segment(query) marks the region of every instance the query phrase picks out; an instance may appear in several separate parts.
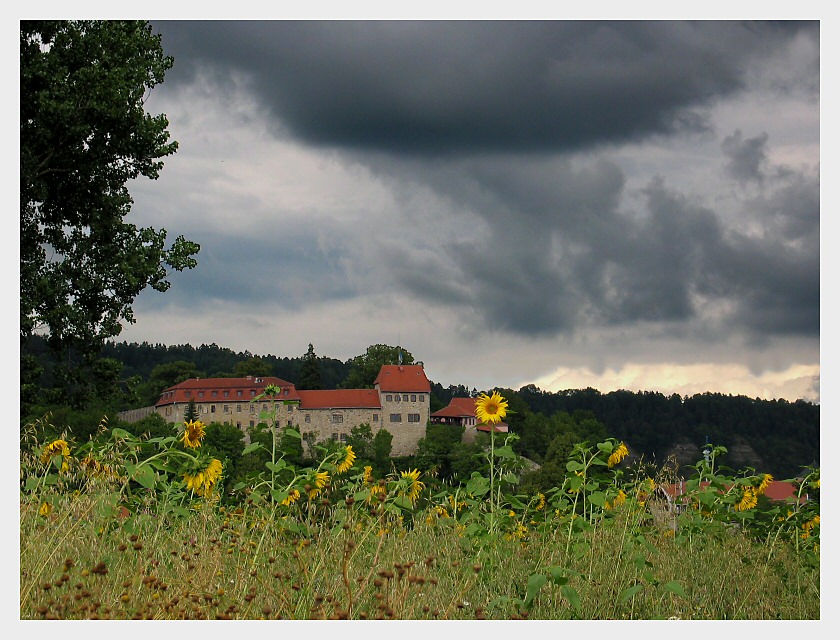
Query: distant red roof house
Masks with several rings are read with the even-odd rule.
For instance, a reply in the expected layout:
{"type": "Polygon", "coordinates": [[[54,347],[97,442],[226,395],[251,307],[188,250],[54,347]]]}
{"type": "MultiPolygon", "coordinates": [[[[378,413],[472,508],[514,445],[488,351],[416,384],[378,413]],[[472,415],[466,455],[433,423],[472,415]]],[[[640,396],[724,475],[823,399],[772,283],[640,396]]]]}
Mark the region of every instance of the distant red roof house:
{"type": "MultiPolygon", "coordinates": [[[[477,419],[475,411],[475,398],[451,398],[449,405],[431,414],[430,421],[434,423],[458,425],[465,427],[464,441],[470,441],[474,440],[476,432],[490,433],[492,427],[487,423],[477,424],[477,419]]],[[[510,425],[501,422],[494,426],[495,433],[507,433],[510,425]]]]}

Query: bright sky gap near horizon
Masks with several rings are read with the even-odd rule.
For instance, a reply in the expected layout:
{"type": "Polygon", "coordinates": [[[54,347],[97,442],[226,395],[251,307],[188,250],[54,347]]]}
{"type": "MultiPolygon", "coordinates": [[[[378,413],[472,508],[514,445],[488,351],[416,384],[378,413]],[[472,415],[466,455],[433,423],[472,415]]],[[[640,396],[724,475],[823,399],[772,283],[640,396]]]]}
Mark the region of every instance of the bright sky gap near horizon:
{"type": "Polygon", "coordinates": [[[134,303],[136,322],[115,339],[180,344],[212,344],[262,355],[302,356],[311,342],[317,354],[346,360],[376,343],[401,344],[424,362],[431,381],[485,389],[535,384],[545,390],[589,387],[689,394],[705,391],[819,401],[820,357],[820,23],[658,22],[177,22],[152,22],[175,65],[145,103],[150,113],[165,113],[180,150],[166,161],[160,179],[130,184],[135,201],[129,221],[201,243],[197,269],[172,275],[169,292],[144,291],[134,303]]]}

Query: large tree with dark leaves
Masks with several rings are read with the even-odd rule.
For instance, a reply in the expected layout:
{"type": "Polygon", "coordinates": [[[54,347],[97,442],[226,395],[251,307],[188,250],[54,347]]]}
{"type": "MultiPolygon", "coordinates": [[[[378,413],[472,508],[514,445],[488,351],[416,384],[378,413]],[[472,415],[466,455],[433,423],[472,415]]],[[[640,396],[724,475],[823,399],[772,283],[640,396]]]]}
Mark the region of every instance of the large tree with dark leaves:
{"type": "Polygon", "coordinates": [[[147,285],[161,292],[169,288],[168,273],[194,267],[199,246],[180,237],[167,249],[165,229],[139,228],[125,221],[133,202],[126,183],[141,176],[156,180],[167,156],[175,152],[178,144],[170,139],[166,115],[149,115],[143,106],[149,90],[163,81],[165,71],[172,66],[172,58],[164,55],[160,38],[146,21],[20,21],[20,40],[21,336],[22,344],[35,332],[43,333],[54,352],[85,358],[97,353],[105,340],[120,333],[123,321],[133,323],[132,302],[147,285]]]}

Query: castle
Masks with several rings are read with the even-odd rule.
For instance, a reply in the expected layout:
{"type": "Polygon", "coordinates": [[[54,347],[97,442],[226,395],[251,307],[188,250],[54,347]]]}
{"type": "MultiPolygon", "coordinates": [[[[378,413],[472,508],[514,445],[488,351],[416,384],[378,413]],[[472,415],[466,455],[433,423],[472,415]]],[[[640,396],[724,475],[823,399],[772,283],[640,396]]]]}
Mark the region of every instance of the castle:
{"type": "Polygon", "coordinates": [[[276,426],[283,424],[297,428],[302,435],[312,433],[317,441],[330,439],[345,441],[353,428],[364,423],[370,424],[373,434],[384,428],[393,436],[391,456],[413,455],[416,451],[418,442],[424,435],[430,416],[430,383],[421,365],[383,365],[371,389],[297,390],[294,384],[276,377],[214,378],[196,378],[187,380],[163,390],[154,410],[171,423],[183,421],[189,402],[194,402],[200,420],[205,423],[224,423],[234,425],[245,431],[261,422],[260,413],[276,411],[276,426]],[[279,393],[272,398],[257,399],[269,384],[278,387],[279,393]]]}

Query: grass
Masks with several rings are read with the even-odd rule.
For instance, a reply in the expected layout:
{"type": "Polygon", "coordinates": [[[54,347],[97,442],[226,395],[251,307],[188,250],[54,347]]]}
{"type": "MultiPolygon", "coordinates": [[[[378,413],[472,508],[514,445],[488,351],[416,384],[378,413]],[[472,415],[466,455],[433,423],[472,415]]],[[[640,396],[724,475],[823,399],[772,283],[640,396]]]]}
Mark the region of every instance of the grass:
{"type": "Polygon", "coordinates": [[[385,619],[422,620],[521,619],[559,620],[566,619],[819,619],[819,568],[778,537],[759,543],[737,530],[690,536],[643,524],[641,511],[627,504],[612,518],[574,529],[573,544],[566,546],[568,528],[549,514],[544,521],[493,539],[469,536],[453,518],[438,518],[432,510],[417,512],[411,525],[365,504],[324,506],[306,538],[291,531],[289,518],[259,508],[231,510],[209,501],[186,517],[165,520],[150,513],[123,517],[106,492],[63,495],[47,516],[39,515],[39,502],[22,500],[20,512],[20,619],[385,619]]]}

